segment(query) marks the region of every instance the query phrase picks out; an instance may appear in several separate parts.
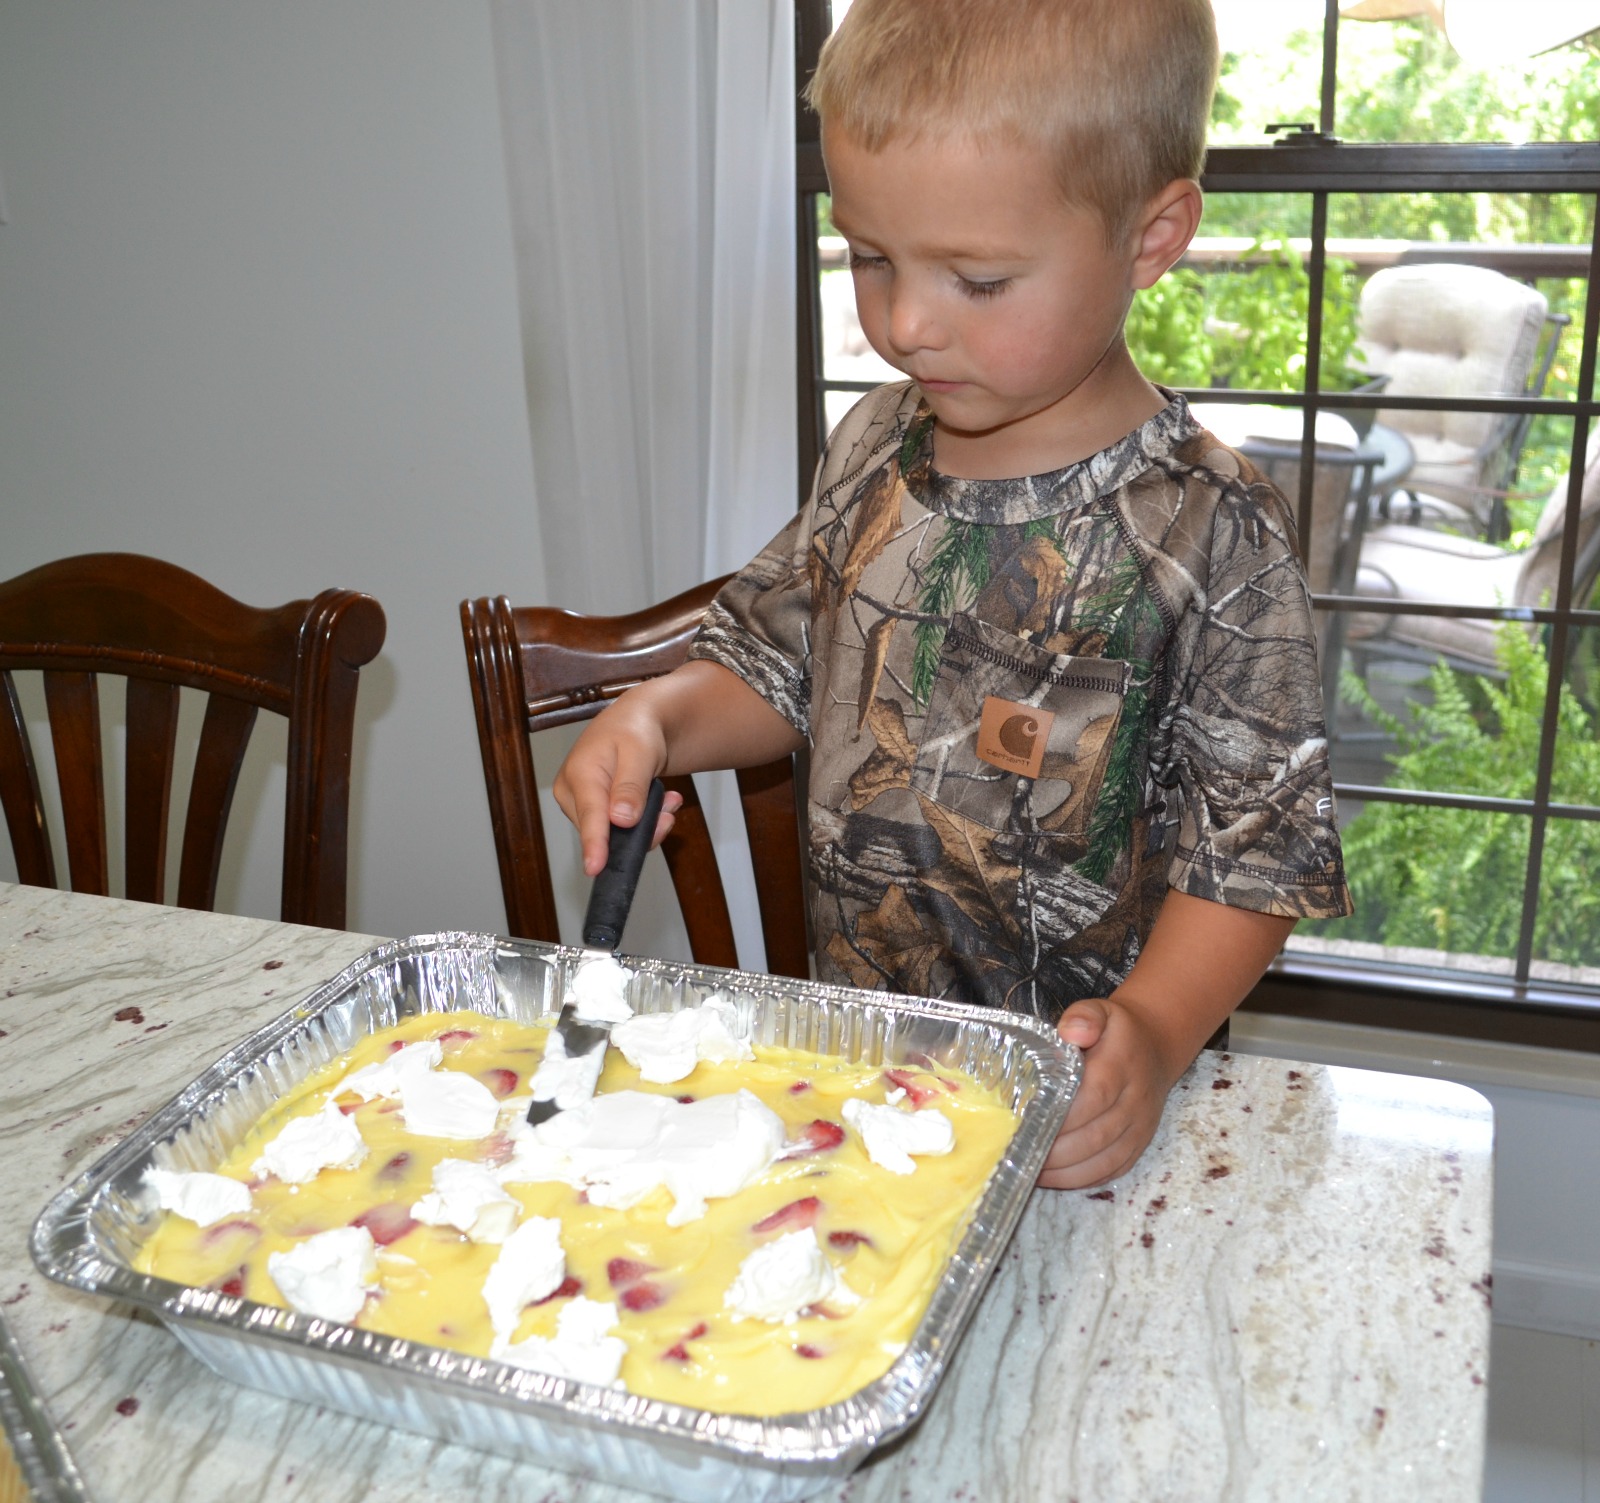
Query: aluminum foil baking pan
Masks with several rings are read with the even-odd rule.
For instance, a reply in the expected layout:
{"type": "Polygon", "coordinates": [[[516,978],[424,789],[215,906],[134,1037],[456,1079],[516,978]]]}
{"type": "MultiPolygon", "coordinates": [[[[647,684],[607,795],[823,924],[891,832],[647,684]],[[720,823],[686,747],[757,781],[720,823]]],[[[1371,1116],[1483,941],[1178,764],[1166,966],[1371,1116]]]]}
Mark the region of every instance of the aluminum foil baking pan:
{"type": "Polygon", "coordinates": [[[676,1011],[722,991],[736,1000],[757,1041],[870,1064],[933,1063],[952,1066],[999,1090],[1019,1114],[1019,1127],[973,1213],[912,1341],[890,1370],[849,1399],[814,1410],[771,1417],[720,1414],[669,1404],[377,1334],[137,1273],[130,1265],[160,1216],[142,1182],[147,1168],[213,1169],[282,1094],[367,1034],[416,1013],[471,1009],[528,1023],[554,1017],[583,950],[457,933],[413,938],[369,953],[232,1050],[49,1203],[32,1229],[31,1252],[42,1273],[71,1287],[146,1308],[212,1370],[239,1383],[465,1445],[695,1503],[799,1499],[845,1477],[876,1447],[907,1429],[923,1412],[1015,1226],[1078,1083],[1080,1057],[1037,1020],[986,1010],[759,975],[631,957],[630,1002],[638,1012],[676,1011]]]}
{"type": "Polygon", "coordinates": [[[90,1503],[81,1476],[68,1451],[60,1431],[35,1388],[21,1352],[8,1326],[0,1319],[0,1499],[16,1499],[26,1503],[90,1503]]]}

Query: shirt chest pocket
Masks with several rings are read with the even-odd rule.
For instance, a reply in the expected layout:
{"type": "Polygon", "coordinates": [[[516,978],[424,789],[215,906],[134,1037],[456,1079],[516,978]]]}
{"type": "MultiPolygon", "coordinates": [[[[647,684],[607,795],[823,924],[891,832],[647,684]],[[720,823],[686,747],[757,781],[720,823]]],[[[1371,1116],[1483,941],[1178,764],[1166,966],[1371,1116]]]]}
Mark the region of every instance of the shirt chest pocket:
{"type": "Polygon", "coordinates": [[[947,633],[912,776],[912,789],[991,830],[1049,839],[1055,855],[1066,863],[1080,859],[1087,849],[1090,821],[1106,772],[1133,670],[1127,662],[1049,652],[973,617],[956,614],[947,633]]]}

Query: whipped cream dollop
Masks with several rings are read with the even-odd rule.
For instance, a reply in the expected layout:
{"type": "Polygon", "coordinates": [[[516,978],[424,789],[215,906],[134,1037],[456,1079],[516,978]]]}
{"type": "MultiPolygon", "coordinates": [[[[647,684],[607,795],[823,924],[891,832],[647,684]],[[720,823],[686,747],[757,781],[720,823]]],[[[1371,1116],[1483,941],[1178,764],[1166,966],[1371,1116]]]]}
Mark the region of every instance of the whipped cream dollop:
{"type": "Polygon", "coordinates": [[[733,1283],[725,1293],[724,1303],[736,1322],[749,1317],[772,1322],[793,1323],[804,1308],[830,1298],[842,1285],[812,1229],[790,1232],[754,1250],[743,1261],[733,1283]]]}
{"type": "Polygon", "coordinates": [[[665,1013],[636,1015],[612,1028],[611,1040],[646,1081],[669,1084],[687,1077],[700,1061],[733,1062],[755,1058],[747,1036],[741,1027],[737,1005],[723,996],[713,996],[696,1007],[665,1013]]]}
{"type": "Polygon", "coordinates": [[[303,1314],[347,1324],[356,1318],[377,1278],[376,1243],[365,1227],[340,1227],[314,1235],[285,1252],[274,1252],[268,1256],[268,1273],[292,1309],[303,1314]]]}
{"type": "Polygon", "coordinates": [[[508,1343],[514,1335],[524,1307],[552,1293],[562,1283],[566,1263],[560,1241],[560,1222],[552,1217],[529,1217],[506,1239],[484,1282],[483,1293],[498,1343],[508,1343]]]}
{"type": "Polygon", "coordinates": [[[551,1338],[535,1336],[518,1343],[496,1343],[490,1355],[510,1364],[594,1384],[619,1386],[618,1376],[627,1348],[625,1340],[610,1334],[618,1325],[616,1302],[597,1302],[578,1295],[558,1315],[556,1335],[551,1338]]]}
{"type": "Polygon", "coordinates": [[[307,1184],[325,1168],[354,1169],[366,1158],[367,1148],[354,1121],[330,1101],[316,1114],[291,1120],[277,1136],[267,1144],[251,1169],[259,1176],[271,1175],[288,1184],[307,1184]]]}
{"type": "Polygon", "coordinates": [[[252,1207],[250,1190],[240,1181],[214,1173],[173,1171],[151,1168],[145,1172],[144,1181],[156,1194],[159,1207],[185,1218],[203,1228],[229,1217],[248,1213],[252,1207]]]}
{"type": "Polygon", "coordinates": [[[500,1114],[500,1101],[484,1083],[463,1072],[443,1069],[419,1073],[403,1080],[400,1095],[400,1112],[408,1130],[419,1135],[469,1140],[483,1138],[495,1130],[500,1114]]]}
{"type": "Polygon", "coordinates": [[[359,1094],[365,1101],[377,1098],[396,1099],[400,1097],[406,1083],[436,1068],[443,1059],[442,1045],[436,1040],[430,1039],[404,1045],[385,1059],[356,1070],[342,1080],[333,1093],[335,1097],[348,1093],[359,1094]]]}
{"type": "Polygon", "coordinates": [[[915,1110],[904,1110],[897,1106],[872,1104],[858,1099],[845,1101],[842,1110],[843,1118],[861,1137],[872,1162],[894,1173],[904,1175],[914,1172],[917,1167],[912,1156],[938,1156],[952,1152],[955,1139],[953,1124],[943,1112],[931,1107],[915,1110]]]}
{"type": "Polygon", "coordinates": [[[707,1199],[735,1194],[763,1173],[784,1151],[786,1133],[783,1121],[748,1090],[683,1103],[665,1095],[628,1091],[605,1094],[536,1126],[512,1132],[513,1154],[497,1173],[503,1183],[560,1181],[585,1191],[592,1203],[626,1210],[663,1185],[676,1202],[665,1218],[669,1225],[681,1225],[705,1215],[707,1199]]]}
{"type": "Polygon", "coordinates": [[[538,1101],[552,1101],[564,1112],[593,1098],[606,1055],[606,1048],[603,1042],[585,1054],[569,1057],[561,1033],[553,1027],[549,1033],[542,1059],[530,1083],[532,1098],[538,1101]]]}
{"type": "Polygon", "coordinates": [[[503,1243],[511,1234],[523,1208],[515,1198],[506,1193],[493,1172],[482,1163],[460,1159],[444,1159],[433,1170],[431,1192],[412,1205],[412,1218],[427,1225],[452,1226],[477,1243],[503,1243]]]}
{"type": "Polygon", "coordinates": [[[632,1009],[626,998],[627,987],[634,973],[610,956],[598,956],[582,963],[568,979],[565,1000],[573,1005],[574,1013],[581,1021],[593,1023],[614,1023],[623,1021],[632,1016],[632,1009]]]}

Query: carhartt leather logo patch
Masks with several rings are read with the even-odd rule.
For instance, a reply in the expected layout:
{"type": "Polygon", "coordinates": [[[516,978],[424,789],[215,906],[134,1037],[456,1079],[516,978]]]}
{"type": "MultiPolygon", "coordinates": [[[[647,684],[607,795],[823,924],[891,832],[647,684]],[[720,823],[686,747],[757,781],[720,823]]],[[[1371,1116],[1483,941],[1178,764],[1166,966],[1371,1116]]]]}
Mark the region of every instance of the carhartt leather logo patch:
{"type": "Polygon", "coordinates": [[[984,701],[979,727],[976,751],[979,759],[1002,770],[1033,778],[1039,775],[1054,714],[1036,707],[989,696],[984,701]]]}

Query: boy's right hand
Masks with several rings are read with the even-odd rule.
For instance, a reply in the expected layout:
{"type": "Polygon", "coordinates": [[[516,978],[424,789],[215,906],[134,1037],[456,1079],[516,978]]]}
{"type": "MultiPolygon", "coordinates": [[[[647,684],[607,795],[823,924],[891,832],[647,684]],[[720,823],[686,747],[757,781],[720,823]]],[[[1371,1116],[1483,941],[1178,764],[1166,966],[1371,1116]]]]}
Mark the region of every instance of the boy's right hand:
{"type": "MultiPolygon", "coordinates": [[[[651,779],[661,775],[760,765],[801,748],[805,739],[757,691],[725,667],[709,661],[691,661],[663,676],[634,686],[594,718],[581,735],[554,780],[553,792],[559,806],[580,832],[584,872],[592,878],[603,869],[608,853],[610,824],[630,827],[637,821],[651,779]]],[[[668,791],[652,842],[656,845],[669,833],[682,796],[668,791]]]]}
{"type": "MultiPolygon", "coordinates": [[[[640,715],[626,694],[589,723],[557,773],[552,789],[558,805],[578,829],[584,873],[592,879],[604,868],[608,857],[611,825],[630,827],[638,821],[651,780],[665,769],[667,759],[664,735],[648,714],[640,715]]],[[[657,846],[669,833],[683,801],[681,794],[668,790],[650,846],[657,846]]]]}

